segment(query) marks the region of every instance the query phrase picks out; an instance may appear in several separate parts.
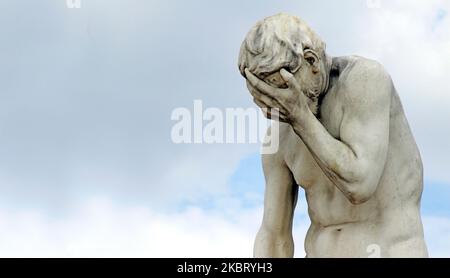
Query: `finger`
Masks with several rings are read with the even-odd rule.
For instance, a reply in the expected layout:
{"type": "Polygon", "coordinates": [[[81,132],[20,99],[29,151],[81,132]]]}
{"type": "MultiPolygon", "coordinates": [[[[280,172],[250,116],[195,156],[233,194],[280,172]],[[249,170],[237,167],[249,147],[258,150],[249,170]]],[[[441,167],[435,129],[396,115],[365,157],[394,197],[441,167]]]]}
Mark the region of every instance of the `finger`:
{"type": "Polygon", "coordinates": [[[281,112],[277,109],[266,108],[262,108],[262,111],[265,117],[269,119],[275,120],[283,122],[287,122],[287,117],[281,112]]]}
{"type": "Polygon", "coordinates": [[[272,114],[279,115],[279,117],[283,118],[287,118],[285,113],[281,111],[277,108],[272,108],[268,105],[260,100],[256,98],[253,99],[253,100],[255,104],[263,110],[263,113],[265,109],[266,110],[268,111],[268,114],[272,114]]]}
{"type": "Polygon", "coordinates": [[[246,78],[250,83],[251,85],[257,89],[262,93],[272,97],[276,97],[277,93],[276,94],[277,89],[269,85],[263,81],[258,78],[254,75],[247,69],[245,69],[245,74],[246,78]]]}
{"type": "Polygon", "coordinates": [[[295,90],[296,92],[300,92],[301,90],[300,84],[298,83],[293,74],[284,69],[280,69],[280,74],[285,82],[288,84],[289,88],[295,90]]]}
{"type": "Polygon", "coordinates": [[[289,122],[286,117],[285,117],[281,115],[277,115],[271,112],[267,111],[263,112],[265,117],[270,120],[273,120],[286,123],[290,123],[289,122]]]}
{"type": "Polygon", "coordinates": [[[267,107],[271,107],[278,106],[278,102],[274,99],[260,92],[255,88],[248,82],[247,83],[247,87],[251,94],[254,98],[259,100],[266,104],[267,107]]]}
{"type": "Polygon", "coordinates": [[[280,110],[276,109],[272,109],[268,110],[270,111],[272,118],[272,119],[277,120],[284,119],[285,117],[285,116],[280,110]]]}
{"type": "Polygon", "coordinates": [[[289,120],[288,122],[287,118],[281,116],[277,119],[273,119],[278,121],[280,122],[287,123],[289,124],[289,120]]]}
{"type": "Polygon", "coordinates": [[[259,107],[261,108],[265,108],[267,109],[268,107],[266,103],[265,105],[265,103],[261,101],[256,98],[253,98],[254,103],[259,107]]]}

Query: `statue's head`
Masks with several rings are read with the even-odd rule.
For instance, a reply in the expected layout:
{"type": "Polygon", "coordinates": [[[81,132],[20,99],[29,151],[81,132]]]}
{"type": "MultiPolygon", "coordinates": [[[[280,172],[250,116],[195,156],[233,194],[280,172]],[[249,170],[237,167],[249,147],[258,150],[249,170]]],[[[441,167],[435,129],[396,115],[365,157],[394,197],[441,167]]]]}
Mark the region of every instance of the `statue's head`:
{"type": "Polygon", "coordinates": [[[327,63],[329,63],[329,59],[325,51],[325,44],[306,23],[299,18],[282,13],[266,18],[259,22],[250,30],[241,46],[239,58],[239,69],[241,74],[245,76],[244,72],[245,68],[267,83],[275,87],[287,87],[279,72],[283,68],[293,74],[303,88],[305,95],[314,101],[319,97],[320,93],[324,92],[328,85],[328,80],[327,63]]]}

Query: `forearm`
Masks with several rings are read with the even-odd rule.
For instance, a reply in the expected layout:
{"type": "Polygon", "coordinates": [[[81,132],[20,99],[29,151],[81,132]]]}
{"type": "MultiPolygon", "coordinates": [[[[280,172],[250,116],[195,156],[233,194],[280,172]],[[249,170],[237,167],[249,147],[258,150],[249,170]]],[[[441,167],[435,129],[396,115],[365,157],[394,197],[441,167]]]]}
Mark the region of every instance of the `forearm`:
{"type": "Polygon", "coordinates": [[[309,101],[295,76],[283,69],[279,72],[288,84],[288,89],[274,88],[256,77],[246,69],[246,77],[252,94],[258,102],[261,108],[278,109],[279,121],[289,123],[308,148],[310,152],[327,177],[339,188],[352,203],[360,203],[366,201],[375,192],[384,169],[388,152],[390,120],[390,102],[393,90],[392,81],[381,66],[368,62],[352,68],[352,72],[339,81],[342,88],[338,89],[343,98],[339,100],[345,109],[339,129],[339,138],[334,138],[309,109],[309,101]]]}
{"type": "Polygon", "coordinates": [[[292,123],[293,130],[302,140],[308,148],[312,155],[327,177],[340,189],[345,193],[351,194],[355,191],[355,187],[360,185],[366,177],[365,166],[363,161],[358,158],[354,150],[349,146],[343,142],[333,137],[316,117],[315,117],[309,109],[302,112],[302,115],[298,116],[296,121],[292,123]]]}
{"type": "Polygon", "coordinates": [[[253,254],[255,258],[292,258],[294,254],[294,244],[293,240],[292,235],[280,236],[270,232],[264,229],[260,229],[258,233],[255,241],[254,250],[254,254],[253,254]]]}

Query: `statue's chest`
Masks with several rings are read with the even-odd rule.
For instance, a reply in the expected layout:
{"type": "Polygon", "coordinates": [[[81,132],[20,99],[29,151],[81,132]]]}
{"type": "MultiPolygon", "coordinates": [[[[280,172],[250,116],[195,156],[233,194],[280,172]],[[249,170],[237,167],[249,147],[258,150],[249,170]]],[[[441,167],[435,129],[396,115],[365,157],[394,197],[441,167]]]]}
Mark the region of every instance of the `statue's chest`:
{"type": "Polygon", "coordinates": [[[295,180],[297,184],[304,188],[309,188],[314,185],[323,178],[323,173],[317,163],[308,149],[301,139],[293,132],[289,135],[289,139],[284,147],[284,157],[285,161],[295,180]]]}
{"type": "MultiPolygon", "coordinates": [[[[329,182],[322,170],[317,163],[310,151],[305,144],[295,132],[291,129],[284,147],[284,155],[287,166],[291,171],[297,183],[306,189],[314,185],[319,184],[326,186],[329,182]]],[[[323,102],[321,108],[321,116],[320,121],[330,135],[339,140],[340,138],[340,131],[343,115],[343,111],[341,103],[334,94],[330,94],[323,102]]]]}

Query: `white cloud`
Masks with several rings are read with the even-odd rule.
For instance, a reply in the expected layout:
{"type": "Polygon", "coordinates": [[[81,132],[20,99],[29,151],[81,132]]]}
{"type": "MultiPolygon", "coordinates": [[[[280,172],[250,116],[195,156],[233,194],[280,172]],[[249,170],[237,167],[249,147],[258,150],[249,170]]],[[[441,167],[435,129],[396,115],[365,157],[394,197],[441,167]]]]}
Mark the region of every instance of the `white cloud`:
{"type": "MultiPolygon", "coordinates": [[[[239,202],[230,201],[235,207],[226,211],[219,207],[208,209],[192,206],[178,212],[157,212],[144,207],[136,207],[116,204],[105,198],[93,198],[62,218],[51,218],[44,214],[34,211],[13,212],[4,210],[0,211],[0,257],[245,257],[251,257],[254,239],[262,217],[262,207],[248,208],[239,207],[239,202]]],[[[424,221],[425,231],[430,257],[450,257],[450,218],[445,217],[425,216],[424,221]]],[[[305,213],[306,206],[302,203],[296,213],[296,220],[294,225],[295,257],[304,257],[304,241],[309,222],[305,213]]]]}
{"type": "Polygon", "coordinates": [[[447,141],[450,135],[448,106],[450,102],[450,84],[447,79],[450,68],[450,2],[443,0],[421,1],[398,1],[381,1],[381,8],[369,10],[356,19],[355,24],[358,28],[355,41],[359,49],[358,54],[376,59],[386,66],[393,78],[422,154],[424,162],[426,179],[450,182],[447,166],[449,162],[450,146],[447,141]]]}
{"type": "Polygon", "coordinates": [[[135,207],[117,206],[107,199],[96,198],[88,202],[66,217],[58,220],[51,219],[42,214],[34,212],[23,212],[9,213],[4,211],[0,212],[0,256],[5,257],[237,257],[251,257],[252,243],[260,213],[260,208],[243,210],[237,219],[231,220],[223,217],[214,212],[209,212],[199,208],[191,207],[177,213],[160,213],[141,207],[135,207]]]}
{"type": "MultiPolygon", "coordinates": [[[[225,4],[227,13],[223,9],[211,10],[217,5],[198,3],[181,6],[154,1],[148,4],[96,1],[85,5],[79,12],[64,8],[61,14],[52,1],[47,1],[48,5],[35,4],[40,12],[32,15],[40,17],[52,6],[49,20],[33,26],[30,20],[17,21],[16,16],[1,27],[5,34],[12,34],[4,41],[7,51],[3,60],[11,62],[3,82],[4,91],[8,91],[8,84],[16,84],[17,90],[10,94],[30,103],[20,110],[6,101],[4,104],[25,118],[12,117],[7,113],[1,118],[15,128],[2,135],[3,158],[1,178],[11,180],[10,183],[3,182],[2,196],[14,204],[15,212],[0,210],[0,256],[189,256],[250,257],[254,238],[261,218],[261,208],[246,209],[239,206],[239,200],[217,200],[224,204],[211,211],[194,206],[177,213],[166,213],[145,207],[120,206],[107,199],[93,199],[83,204],[76,197],[106,192],[118,199],[127,193],[127,199],[142,203],[141,196],[150,196],[151,203],[176,203],[181,198],[195,201],[206,194],[221,194],[227,190],[227,181],[235,169],[240,159],[258,148],[253,146],[173,146],[169,141],[170,128],[167,128],[171,108],[191,104],[191,100],[200,97],[213,105],[250,105],[250,99],[235,66],[238,45],[253,20],[282,10],[298,10],[295,14],[306,17],[328,36],[330,51],[337,54],[347,54],[352,45],[351,52],[375,58],[385,64],[393,76],[424,157],[427,178],[450,181],[447,169],[450,136],[447,120],[450,86],[446,78],[450,71],[450,21],[448,15],[436,21],[439,10],[450,11],[450,3],[447,1],[382,1],[379,9],[355,9],[354,2],[333,3],[333,8],[324,10],[322,6],[331,4],[324,1],[319,5],[306,2],[291,1],[283,7],[276,4],[254,5],[253,2],[225,4]],[[48,216],[46,212],[23,211],[22,206],[30,205],[30,200],[42,200],[54,193],[58,206],[69,196],[69,201],[76,200],[77,207],[71,213],[64,211],[66,217],[56,219],[48,216]],[[62,110],[38,121],[50,126],[42,130],[42,125],[34,124],[39,134],[30,136],[28,107],[38,107],[36,99],[67,103],[70,109],[50,106],[37,112],[62,110]],[[75,90],[72,96],[64,96],[63,92],[71,92],[73,75],[80,77],[83,84],[105,94],[88,94],[87,98],[75,90]],[[44,98],[41,91],[31,96],[26,93],[35,91],[34,79],[52,84],[58,80],[68,86],[42,87],[54,93],[44,98]],[[70,138],[68,145],[56,146],[53,136],[70,138]],[[69,59],[68,52],[90,54],[76,59],[69,59]],[[29,51],[37,47],[50,49],[44,53],[29,51]],[[31,188],[21,177],[25,177],[37,186],[31,188]],[[67,161],[58,156],[80,158],[79,160],[67,161]],[[49,125],[54,119],[61,119],[63,124],[49,125]],[[21,65],[23,72],[9,69],[21,65]],[[34,36],[25,31],[34,26],[34,36]],[[148,99],[138,94],[144,88],[148,99]],[[68,112],[72,117],[57,117],[68,112]],[[238,11],[232,19],[227,14],[238,11]],[[172,81],[173,74],[181,80],[172,81]],[[335,53],[344,47],[345,53],[335,53]],[[102,129],[111,125],[112,131],[102,129]],[[48,64],[52,69],[39,67],[48,64]],[[24,49],[16,54],[13,49],[24,49]],[[126,137],[135,138],[126,143],[126,137]],[[248,5],[249,9],[242,9],[242,5],[248,5]],[[8,192],[17,190],[15,195],[8,192]]],[[[423,218],[432,256],[449,256],[448,218],[423,218]]],[[[296,256],[303,257],[303,240],[307,226],[302,221],[293,234],[296,238],[296,256]]],[[[3,11],[28,10],[24,5],[9,5],[3,11]]]]}
{"type": "MultiPolygon", "coordinates": [[[[58,219],[52,219],[44,214],[33,211],[12,212],[0,211],[0,257],[251,257],[254,239],[262,217],[262,208],[236,208],[225,215],[218,209],[207,210],[197,207],[189,207],[179,212],[166,213],[156,212],[144,207],[119,206],[104,198],[95,198],[83,204],[66,217],[58,219]]],[[[296,240],[296,256],[304,257],[303,242],[306,231],[306,223],[302,224],[295,228],[294,233],[296,240]]]]}
{"type": "MultiPolygon", "coordinates": [[[[231,18],[214,4],[207,1],[188,3],[181,1],[118,1],[100,0],[83,2],[81,9],[67,9],[63,0],[60,4],[48,0],[43,2],[16,1],[12,4],[0,3],[0,16],[5,23],[0,26],[0,33],[11,34],[2,40],[2,48],[8,50],[0,52],[0,88],[3,93],[0,105],[0,127],[3,131],[0,137],[0,203],[15,208],[25,206],[64,209],[61,203],[74,202],[98,193],[122,200],[132,200],[136,203],[157,206],[171,206],[181,200],[200,198],[205,194],[225,192],[227,180],[243,157],[258,150],[258,145],[174,145],[170,139],[172,109],[182,106],[192,108],[192,101],[197,98],[204,100],[205,106],[230,107],[248,107],[252,102],[236,64],[241,38],[244,32],[230,26],[231,18]],[[227,37],[226,44],[220,39],[209,39],[218,35],[227,37]]],[[[236,9],[241,3],[221,3],[231,9],[236,9]]]]}

